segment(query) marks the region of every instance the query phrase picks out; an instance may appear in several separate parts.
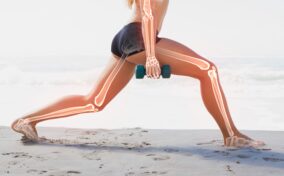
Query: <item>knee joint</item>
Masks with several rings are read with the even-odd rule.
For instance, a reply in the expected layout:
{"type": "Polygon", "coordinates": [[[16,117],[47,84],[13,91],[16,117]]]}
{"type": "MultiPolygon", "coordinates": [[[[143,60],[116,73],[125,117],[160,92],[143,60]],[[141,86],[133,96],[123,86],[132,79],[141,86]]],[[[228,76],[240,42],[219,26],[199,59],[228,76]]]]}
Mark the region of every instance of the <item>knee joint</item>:
{"type": "Polygon", "coordinates": [[[215,64],[210,64],[209,68],[207,69],[208,75],[211,71],[211,74],[213,71],[214,74],[218,74],[218,70],[215,64]]]}
{"type": "Polygon", "coordinates": [[[90,105],[92,106],[92,110],[95,112],[99,112],[99,111],[103,110],[103,106],[100,106],[96,105],[93,101],[90,105]]]}
{"type": "Polygon", "coordinates": [[[208,77],[217,77],[218,73],[218,69],[217,69],[216,65],[211,63],[207,70],[204,71],[204,76],[206,77],[210,76],[208,77]]]}
{"type": "Polygon", "coordinates": [[[92,103],[88,103],[83,107],[84,109],[85,110],[89,112],[96,112],[101,111],[101,108],[96,106],[96,105],[92,103]]]}
{"type": "Polygon", "coordinates": [[[217,72],[217,68],[216,65],[211,63],[208,69],[207,68],[208,73],[209,71],[213,71],[217,72]]]}
{"type": "Polygon", "coordinates": [[[86,101],[88,102],[86,103],[90,109],[94,112],[98,112],[102,110],[103,108],[103,107],[96,104],[95,101],[94,101],[91,99],[87,99],[86,101]]]}

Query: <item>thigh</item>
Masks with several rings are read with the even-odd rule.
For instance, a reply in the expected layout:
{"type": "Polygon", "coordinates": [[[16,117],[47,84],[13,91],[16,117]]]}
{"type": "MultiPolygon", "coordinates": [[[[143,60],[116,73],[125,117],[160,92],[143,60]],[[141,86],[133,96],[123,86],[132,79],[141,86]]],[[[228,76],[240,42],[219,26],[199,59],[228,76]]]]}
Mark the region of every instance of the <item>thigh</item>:
{"type": "Polygon", "coordinates": [[[156,55],[161,65],[167,64],[171,66],[171,70],[173,74],[177,75],[181,75],[188,76],[200,79],[201,78],[206,74],[207,74],[207,70],[211,67],[210,66],[214,65],[212,62],[198,54],[188,47],[180,43],[170,39],[164,38],[162,38],[160,42],[156,45],[156,55]]]}
{"type": "MultiPolygon", "coordinates": [[[[179,75],[189,76],[197,78],[201,78],[204,74],[204,70],[208,70],[211,65],[213,65],[213,63],[205,58],[198,54],[188,47],[180,43],[170,39],[166,38],[161,38],[161,40],[157,43],[156,44],[156,56],[161,66],[166,64],[171,66],[171,68],[172,74],[179,75]]],[[[133,64],[140,64],[145,65],[146,61],[146,55],[145,50],[141,52],[133,55],[132,55],[126,59],[133,64]]]]}
{"type": "Polygon", "coordinates": [[[141,65],[145,65],[146,61],[146,52],[144,51],[142,51],[140,52],[127,57],[126,60],[131,63],[136,65],[140,64],[141,65]]]}
{"type": "Polygon", "coordinates": [[[135,68],[135,64],[133,64],[112,54],[109,62],[101,74],[98,80],[95,84],[94,87],[91,92],[87,95],[87,99],[92,102],[96,101],[100,106],[102,108],[114,97],[124,88],[133,76],[135,68]]]}

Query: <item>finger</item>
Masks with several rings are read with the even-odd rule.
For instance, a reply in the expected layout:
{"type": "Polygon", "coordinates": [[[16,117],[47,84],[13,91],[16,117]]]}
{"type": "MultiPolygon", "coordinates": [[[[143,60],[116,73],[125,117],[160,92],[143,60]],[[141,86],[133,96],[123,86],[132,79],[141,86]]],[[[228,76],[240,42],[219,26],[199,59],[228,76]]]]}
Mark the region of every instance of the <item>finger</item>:
{"type": "Polygon", "coordinates": [[[149,79],[149,66],[146,66],[146,74],[149,79]]]}
{"type": "Polygon", "coordinates": [[[153,76],[153,67],[151,66],[149,70],[149,73],[151,79],[153,76]]]}
{"type": "Polygon", "coordinates": [[[152,76],[155,80],[156,76],[156,73],[155,66],[153,66],[152,71],[152,76]]]}
{"type": "Polygon", "coordinates": [[[155,73],[157,79],[159,76],[159,67],[158,64],[155,68],[155,73]]]}
{"type": "Polygon", "coordinates": [[[153,68],[153,75],[156,80],[157,77],[157,67],[155,65],[153,68]]]}
{"type": "Polygon", "coordinates": [[[160,74],[159,73],[159,69],[161,68],[157,67],[156,68],[156,76],[158,79],[160,74]]]}

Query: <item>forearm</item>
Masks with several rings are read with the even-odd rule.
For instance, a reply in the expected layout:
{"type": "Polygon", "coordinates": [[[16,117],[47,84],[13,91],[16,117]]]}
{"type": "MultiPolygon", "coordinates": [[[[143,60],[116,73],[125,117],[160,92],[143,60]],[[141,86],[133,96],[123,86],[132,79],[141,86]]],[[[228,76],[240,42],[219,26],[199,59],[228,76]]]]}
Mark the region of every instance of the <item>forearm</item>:
{"type": "Polygon", "coordinates": [[[142,31],[144,42],[146,53],[147,58],[156,56],[155,55],[155,54],[156,32],[155,28],[154,17],[152,13],[151,7],[150,0],[145,0],[143,5],[143,9],[142,26],[142,31]]]}

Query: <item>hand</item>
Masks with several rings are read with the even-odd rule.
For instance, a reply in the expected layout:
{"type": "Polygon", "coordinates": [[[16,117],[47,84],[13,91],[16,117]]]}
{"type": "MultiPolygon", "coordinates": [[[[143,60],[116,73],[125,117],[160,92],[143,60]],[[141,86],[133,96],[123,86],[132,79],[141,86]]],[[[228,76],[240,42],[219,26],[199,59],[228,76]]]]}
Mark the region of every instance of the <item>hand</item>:
{"type": "Polygon", "coordinates": [[[160,77],[161,71],[160,67],[159,62],[156,58],[157,57],[153,56],[151,57],[147,57],[146,62],[146,73],[147,77],[154,78],[154,79],[158,79],[160,77]]]}

